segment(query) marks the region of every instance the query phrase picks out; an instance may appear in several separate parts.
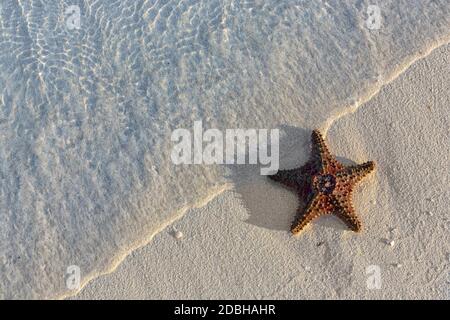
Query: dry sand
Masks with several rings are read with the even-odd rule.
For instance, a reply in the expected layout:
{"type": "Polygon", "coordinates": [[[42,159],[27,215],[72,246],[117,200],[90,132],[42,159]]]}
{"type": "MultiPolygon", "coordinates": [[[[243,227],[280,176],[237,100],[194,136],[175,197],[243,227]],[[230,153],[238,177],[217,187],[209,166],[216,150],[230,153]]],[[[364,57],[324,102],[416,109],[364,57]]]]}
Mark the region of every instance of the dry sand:
{"type": "MultiPolygon", "coordinates": [[[[341,116],[332,123],[327,133],[328,144],[341,161],[348,163],[374,160],[378,164],[376,173],[363,181],[354,196],[355,207],[364,224],[362,234],[355,234],[349,231],[334,217],[324,217],[317,220],[296,238],[287,231],[296,209],[296,195],[258,175],[254,167],[234,168],[232,174],[244,174],[248,176],[246,183],[237,185],[215,198],[202,208],[189,210],[183,217],[158,234],[145,246],[133,252],[110,274],[96,278],[74,297],[78,299],[234,299],[308,299],[313,298],[340,299],[449,298],[449,284],[450,236],[449,232],[450,182],[449,163],[450,137],[450,45],[445,45],[437,49],[425,58],[417,61],[406,71],[353,113],[341,116]],[[381,289],[375,289],[367,284],[379,266],[381,289]]],[[[290,147],[289,158],[282,159],[282,166],[289,167],[301,165],[308,155],[308,133],[301,128],[281,127],[287,135],[280,143],[290,147]]]]}

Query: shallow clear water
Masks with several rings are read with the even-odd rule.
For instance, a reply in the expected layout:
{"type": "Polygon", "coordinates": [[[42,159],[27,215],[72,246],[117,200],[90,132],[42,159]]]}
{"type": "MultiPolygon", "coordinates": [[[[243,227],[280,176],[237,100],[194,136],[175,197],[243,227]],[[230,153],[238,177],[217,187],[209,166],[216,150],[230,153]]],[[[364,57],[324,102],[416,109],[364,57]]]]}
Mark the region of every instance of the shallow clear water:
{"type": "Polygon", "coordinates": [[[307,129],[321,126],[353,105],[419,55],[446,39],[450,29],[450,1],[378,1],[381,14],[380,29],[370,29],[367,23],[369,1],[283,1],[173,0],[67,1],[3,0],[0,8],[0,298],[34,298],[57,297],[67,292],[65,279],[67,266],[78,265],[84,280],[106,271],[121,257],[179,215],[182,209],[218,192],[229,180],[224,166],[176,166],[170,161],[171,133],[176,128],[192,128],[194,121],[202,120],[205,128],[276,128],[286,125],[307,129]],[[80,7],[80,28],[70,28],[65,10],[74,3],[80,7]]]}

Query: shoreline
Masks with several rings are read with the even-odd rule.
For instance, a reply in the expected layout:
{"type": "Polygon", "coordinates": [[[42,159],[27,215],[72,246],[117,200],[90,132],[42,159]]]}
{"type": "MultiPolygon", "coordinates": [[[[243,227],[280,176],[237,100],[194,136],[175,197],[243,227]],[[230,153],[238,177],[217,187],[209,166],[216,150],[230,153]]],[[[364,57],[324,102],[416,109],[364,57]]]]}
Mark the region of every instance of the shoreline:
{"type": "MultiPolygon", "coordinates": [[[[405,73],[407,73],[413,65],[417,62],[427,58],[431,54],[436,50],[447,45],[448,45],[448,41],[428,51],[424,55],[419,58],[414,59],[407,67],[403,66],[400,69],[404,71],[400,73],[395,76],[396,77],[391,77],[390,81],[389,81],[384,84],[379,86],[377,91],[369,95],[368,101],[360,103],[357,107],[352,107],[345,109],[349,111],[344,114],[341,113],[339,117],[327,124],[328,128],[326,129],[330,129],[335,122],[345,116],[357,113],[360,109],[359,107],[368,103],[382,91],[384,87],[388,86],[405,73]]],[[[151,246],[151,242],[154,237],[161,233],[169,227],[173,226],[180,219],[184,219],[192,209],[187,208],[182,215],[180,213],[180,217],[168,224],[163,228],[161,228],[159,233],[156,233],[151,236],[149,242],[144,243],[136,247],[136,249],[129,251],[120,261],[110,273],[100,275],[86,282],[84,287],[89,286],[89,283],[101,277],[109,274],[113,274],[117,269],[129,256],[134,255],[133,252],[145,246],[151,246]]],[[[229,189],[226,188],[212,198],[210,196],[210,201],[202,201],[207,207],[210,202],[216,201],[217,197],[222,197],[223,192],[227,193],[229,189]]],[[[73,296],[72,297],[76,298],[78,293],[83,291],[82,287],[80,291],[73,296]]]]}
{"type": "MultiPolygon", "coordinates": [[[[190,128],[201,120],[205,127],[223,131],[234,128],[272,130],[280,156],[271,157],[271,168],[289,168],[301,165],[306,155],[311,130],[319,127],[345,164],[377,157],[384,167],[368,197],[389,198],[388,189],[394,195],[405,197],[402,190],[409,189],[418,198],[423,190],[413,189],[431,177],[435,180],[426,192],[446,193],[439,189],[446,172],[436,179],[428,163],[439,165],[440,157],[426,145],[402,134],[414,123],[426,140],[435,127],[423,128],[432,119],[442,130],[442,123],[429,106],[424,112],[432,117],[416,122],[425,114],[415,102],[430,97],[422,103],[440,106],[444,91],[431,98],[420,82],[409,86],[422,93],[413,102],[396,91],[395,97],[375,107],[392,116],[377,123],[383,116],[365,110],[362,102],[372,105],[394,86],[400,86],[406,69],[443,42],[450,41],[450,4],[442,0],[383,2],[374,5],[367,1],[320,2],[276,1],[243,3],[232,0],[150,2],[125,0],[112,7],[106,3],[89,0],[74,6],[64,3],[44,2],[36,7],[33,0],[1,7],[0,18],[4,27],[1,33],[0,73],[1,184],[0,203],[5,213],[0,224],[0,299],[62,299],[79,291],[81,285],[90,287],[104,274],[117,276],[138,249],[169,250],[170,237],[158,245],[167,230],[188,218],[187,230],[178,232],[177,243],[195,256],[201,251],[205,257],[215,251],[210,239],[222,244],[223,250],[210,258],[215,264],[210,268],[236,270],[239,260],[228,266],[218,255],[237,251],[224,242],[226,236],[237,243],[247,237],[257,248],[241,244],[241,251],[256,257],[241,257],[247,263],[266,266],[273,274],[294,274],[294,269],[272,269],[262,258],[277,260],[276,256],[257,251],[262,247],[286,254],[286,247],[295,252],[304,250],[283,236],[295,205],[292,197],[269,187],[260,171],[268,159],[262,151],[259,163],[251,150],[247,161],[238,150],[238,162],[255,162],[263,165],[207,165],[223,150],[214,143],[207,146],[203,165],[179,165],[174,159],[172,135],[179,128],[190,128]],[[203,212],[206,218],[215,214],[209,211],[221,212],[216,221],[198,220],[205,230],[191,241],[194,213],[203,212]],[[428,171],[421,181],[401,175],[409,168],[400,166],[401,159],[411,161],[418,175],[428,171]],[[428,162],[410,158],[410,143],[419,143],[418,151],[434,153],[428,162]],[[404,101],[416,106],[414,110],[402,110],[409,115],[407,120],[400,119],[394,111],[403,107],[404,101]],[[395,166],[383,162],[384,154],[373,141],[383,143],[395,166]],[[350,123],[362,114],[380,130],[374,133],[364,119],[350,123]],[[385,178],[384,172],[399,176],[404,186],[385,178]],[[196,246],[209,246],[209,251],[192,247],[200,237],[204,240],[196,246]],[[388,134],[397,134],[403,143],[393,140],[388,134]],[[275,221],[273,216],[280,208],[284,210],[275,221]],[[235,211],[226,210],[225,200],[235,211]],[[237,216],[247,221],[243,227],[237,216]],[[234,198],[226,190],[235,190],[234,198]]],[[[343,231],[333,220],[329,221],[319,243],[327,243],[323,236],[339,240],[333,232],[343,231]]],[[[343,236],[348,251],[365,249],[343,236]]],[[[168,276],[175,266],[160,264],[163,276],[168,276]]],[[[212,282],[219,280],[206,271],[185,278],[209,276],[212,282]]],[[[422,233],[413,225],[405,232],[412,237],[422,233]]],[[[404,210],[394,202],[380,210],[404,210]]],[[[270,296],[274,283],[269,284],[261,296],[270,296]]],[[[195,270],[202,257],[198,257],[188,266],[195,270]]],[[[440,87],[424,73],[422,80],[440,87]]],[[[265,138],[259,135],[248,140],[261,142],[265,138]]],[[[437,70],[437,79],[443,79],[442,70],[437,70]]],[[[404,208],[418,199],[407,199],[404,208]]],[[[295,254],[285,260],[303,259],[295,254]]],[[[369,203],[363,210],[372,210],[374,204],[369,203]]],[[[312,244],[299,239],[306,248],[312,244]]],[[[185,277],[182,269],[175,277],[185,277]]],[[[152,270],[153,261],[144,264],[152,270]]],[[[139,281],[136,274],[129,281],[139,281]]],[[[240,274],[220,273],[232,277],[240,274]]],[[[414,215],[403,212],[410,220],[414,215]]]]}

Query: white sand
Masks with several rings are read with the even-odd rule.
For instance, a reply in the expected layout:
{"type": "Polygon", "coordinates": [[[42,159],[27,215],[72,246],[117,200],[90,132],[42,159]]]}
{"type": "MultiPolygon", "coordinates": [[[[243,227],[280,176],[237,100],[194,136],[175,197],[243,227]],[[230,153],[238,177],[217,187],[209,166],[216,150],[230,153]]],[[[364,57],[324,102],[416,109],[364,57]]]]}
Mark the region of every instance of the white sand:
{"type": "MultiPolygon", "coordinates": [[[[241,168],[230,174],[246,175],[246,183],[240,183],[199,209],[190,210],[180,219],[155,236],[149,244],[131,253],[114,272],[91,281],[75,298],[112,299],[251,298],[258,299],[347,298],[354,299],[405,298],[448,299],[450,290],[448,282],[450,251],[449,214],[450,200],[450,174],[448,169],[450,150],[450,45],[439,48],[423,59],[416,62],[406,71],[353,113],[339,116],[328,129],[327,139],[332,151],[343,161],[363,162],[370,159],[377,162],[377,173],[362,182],[355,194],[355,206],[364,224],[363,234],[355,234],[349,231],[334,217],[324,217],[317,220],[298,237],[291,236],[288,229],[295,212],[296,198],[294,194],[258,175],[254,168],[241,168]],[[372,265],[380,266],[382,285],[380,290],[368,290],[366,268],[372,265]],[[176,230],[183,232],[181,238],[174,237],[176,230]]],[[[285,165],[291,167],[299,165],[306,159],[309,147],[305,130],[285,126],[287,136],[282,144],[290,147],[285,165]]]]}
{"type": "MultiPolygon", "coordinates": [[[[368,10],[373,0],[310,1],[296,0],[151,0],[79,1],[79,27],[71,29],[76,11],[67,13],[69,1],[0,1],[0,299],[61,298],[69,293],[67,269],[72,266],[80,267],[82,285],[113,269],[132,251],[148,243],[152,250],[163,250],[175,258],[169,244],[194,248],[195,242],[190,242],[200,221],[192,221],[182,228],[183,239],[162,241],[165,228],[181,218],[194,219],[198,213],[186,210],[213,198],[233,184],[239,201],[231,200],[237,210],[230,211],[225,201],[227,194],[200,210],[209,227],[202,228],[206,246],[210,238],[234,246],[237,241],[231,237],[243,232],[255,238],[252,245],[274,251],[274,258],[246,247],[238,251],[271,263],[291,246],[290,251],[303,256],[286,256],[293,268],[297,268],[299,258],[314,266],[314,259],[330,261],[315,252],[327,249],[334,258],[324,279],[335,277],[333,264],[353,268],[329,239],[345,235],[331,219],[329,231],[314,230],[299,239],[292,239],[286,231],[294,210],[294,196],[260,178],[258,168],[214,165],[176,165],[170,157],[174,144],[170,138],[175,128],[191,129],[195,121],[203,120],[204,128],[230,129],[235,128],[282,129],[286,136],[282,139],[281,164],[285,167],[300,165],[307,156],[309,136],[312,128],[331,129],[330,143],[337,153],[356,161],[374,159],[382,165],[378,174],[365,184],[366,191],[359,201],[366,226],[372,226],[388,213],[402,201],[413,204],[395,183],[402,180],[386,180],[405,173],[409,193],[418,202],[420,192],[411,189],[415,182],[404,170],[386,165],[408,153],[405,147],[413,145],[427,155],[431,152],[410,139],[426,139],[406,132],[406,128],[431,128],[434,112],[447,106],[435,97],[447,97],[448,90],[428,92],[424,82],[425,76],[414,76],[418,84],[395,85],[422,98],[429,94],[432,111],[396,96],[381,106],[365,106],[357,114],[342,118],[344,114],[354,110],[418,58],[450,40],[450,2],[446,0],[378,0],[379,20],[369,16],[368,10]],[[212,231],[211,216],[225,210],[220,217],[228,231],[212,231]],[[288,208],[281,214],[276,194],[286,194],[288,208]],[[395,121],[392,128],[380,129],[379,117],[395,121]],[[397,145],[387,135],[397,131],[405,145],[397,145]],[[353,124],[345,122],[356,118],[360,112],[374,112],[353,124]],[[275,197],[271,208],[267,203],[268,187],[275,197]],[[371,20],[378,20],[379,28],[369,27],[371,20]],[[246,206],[248,211],[238,210],[238,204],[246,206]],[[319,241],[326,241],[319,249],[314,248],[319,241]],[[407,110],[400,109],[401,105],[414,106],[407,110]],[[249,224],[242,224],[246,214],[249,224]],[[370,134],[375,127],[380,133],[370,134]],[[234,212],[237,224],[232,224],[234,212]],[[310,239],[315,233],[320,239],[310,239]]],[[[355,252],[368,249],[374,259],[365,259],[362,253],[354,254],[356,276],[367,263],[379,263],[388,277],[386,265],[399,259],[393,255],[389,261],[378,259],[370,246],[356,247],[376,229],[368,228],[366,234],[358,238],[345,234],[348,245],[343,252],[355,252]]],[[[250,291],[270,296],[275,282],[281,286],[301,271],[264,268],[257,262],[248,277],[260,270],[270,290],[250,291]],[[267,273],[278,274],[280,278],[267,277],[267,273]]],[[[159,295],[163,293],[160,270],[167,274],[170,266],[159,252],[152,261],[163,261],[160,269],[147,262],[146,275],[159,295]]],[[[232,268],[212,259],[210,253],[205,256],[214,268],[226,268],[241,286],[242,274],[233,269],[242,261],[236,258],[232,268]]],[[[415,224],[409,213],[398,213],[411,226],[400,235],[411,237],[415,224]]],[[[188,267],[206,279],[208,274],[202,264],[193,261],[188,267]]],[[[384,229],[372,240],[380,249],[388,250],[378,239],[389,236],[384,229]]],[[[181,280],[173,284],[178,288],[192,277],[173,272],[181,280]]],[[[205,296],[216,294],[234,296],[212,288],[203,292],[205,296]]],[[[418,171],[423,172],[426,163],[411,158],[418,171]]],[[[400,250],[405,240],[401,237],[390,250],[400,250]]],[[[435,188],[441,187],[445,172],[437,182],[428,182],[435,188]]],[[[438,210],[443,204],[435,200],[434,207],[420,209],[438,210]]],[[[443,78],[447,64],[441,64],[439,69],[443,78]]],[[[233,250],[222,248],[227,260],[233,250]]],[[[432,153],[432,161],[440,161],[436,153],[432,153]]],[[[195,255],[195,249],[186,250],[186,254],[195,255]]],[[[333,241],[334,245],[346,245],[341,241],[333,241]]],[[[131,292],[124,282],[124,292],[131,292]]],[[[305,289],[305,295],[314,296],[305,289]]]]}

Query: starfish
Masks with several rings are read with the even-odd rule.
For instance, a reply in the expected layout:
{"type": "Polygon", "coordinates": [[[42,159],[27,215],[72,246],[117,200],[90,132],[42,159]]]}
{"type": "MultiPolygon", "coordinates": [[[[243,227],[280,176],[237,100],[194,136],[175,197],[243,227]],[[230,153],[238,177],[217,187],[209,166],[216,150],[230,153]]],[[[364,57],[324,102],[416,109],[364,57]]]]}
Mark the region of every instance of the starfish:
{"type": "Polygon", "coordinates": [[[311,155],[309,161],[300,168],[288,170],[280,170],[274,175],[268,177],[276,181],[295,191],[298,195],[301,203],[297,210],[297,217],[292,224],[291,231],[293,234],[297,234],[316,217],[327,214],[334,214],[342,220],[352,231],[358,232],[362,229],[362,225],[354,210],[352,203],[352,193],[353,189],[358,182],[375,168],[375,164],[372,160],[359,165],[345,166],[339,162],[330,153],[321,134],[318,130],[313,130],[312,135],[312,146],[311,155]]]}

